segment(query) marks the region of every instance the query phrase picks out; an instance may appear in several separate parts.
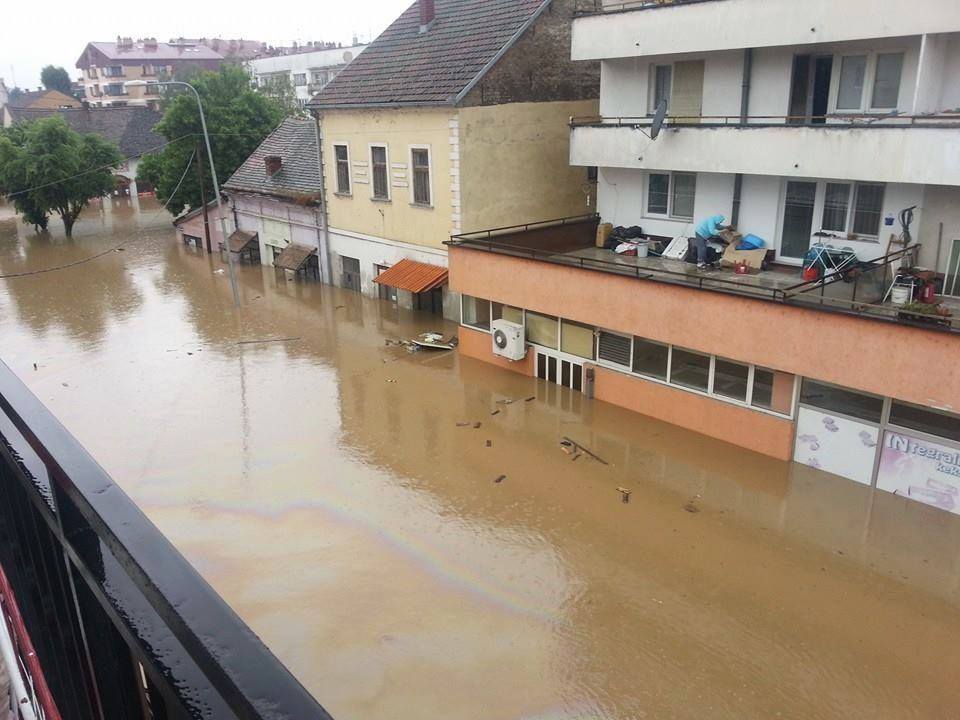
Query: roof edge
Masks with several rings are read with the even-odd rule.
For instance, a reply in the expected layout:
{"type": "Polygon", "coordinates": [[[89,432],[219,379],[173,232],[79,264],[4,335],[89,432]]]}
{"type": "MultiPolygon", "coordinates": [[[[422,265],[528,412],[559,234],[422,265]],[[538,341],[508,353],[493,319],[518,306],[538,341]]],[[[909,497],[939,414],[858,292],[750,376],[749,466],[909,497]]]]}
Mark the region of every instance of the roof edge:
{"type": "Polygon", "coordinates": [[[386,109],[408,107],[449,107],[456,104],[456,100],[452,98],[445,101],[405,101],[381,103],[345,103],[323,104],[319,103],[315,104],[311,101],[307,103],[306,108],[313,110],[359,109],[386,109]]]}
{"type": "Polygon", "coordinates": [[[552,0],[544,0],[541,4],[528,19],[490,60],[484,65],[473,79],[453,98],[453,105],[459,105],[463,100],[502,57],[506,54],[532,25],[538,20],[552,0]]]}

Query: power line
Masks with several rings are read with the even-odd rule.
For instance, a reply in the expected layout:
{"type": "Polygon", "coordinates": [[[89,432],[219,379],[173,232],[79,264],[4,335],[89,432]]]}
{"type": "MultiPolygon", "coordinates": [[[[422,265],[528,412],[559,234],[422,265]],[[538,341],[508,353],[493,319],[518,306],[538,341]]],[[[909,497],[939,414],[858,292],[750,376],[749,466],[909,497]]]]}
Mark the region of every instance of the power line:
{"type": "MultiPolygon", "coordinates": [[[[35,270],[0,275],[0,279],[5,279],[22,277],[42,274],[71,268],[94,260],[116,251],[131,241],[126,241],[94,255],[75,261],[57,266],[35,270]]],[[[184,171],[174,190],[164,205],[149,219],[152,220],[164,212],[169,204],[180,188],[192,164],[196,149],[194,149],[187,163],[184,171]]]]}

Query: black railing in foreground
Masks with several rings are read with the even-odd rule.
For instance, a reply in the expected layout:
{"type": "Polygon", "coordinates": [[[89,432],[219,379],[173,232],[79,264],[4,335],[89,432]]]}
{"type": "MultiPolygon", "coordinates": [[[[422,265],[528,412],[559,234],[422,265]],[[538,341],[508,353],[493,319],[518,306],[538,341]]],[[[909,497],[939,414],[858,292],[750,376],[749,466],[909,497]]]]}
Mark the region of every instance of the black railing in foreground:
{"type": "Polygon", "coordinates": [[[64,720],[124,720],[128,718],[326,720],[330,717],[287,670],[6,365],[0,362],[0,562],[6,570],[56,703],[64,720]]]}

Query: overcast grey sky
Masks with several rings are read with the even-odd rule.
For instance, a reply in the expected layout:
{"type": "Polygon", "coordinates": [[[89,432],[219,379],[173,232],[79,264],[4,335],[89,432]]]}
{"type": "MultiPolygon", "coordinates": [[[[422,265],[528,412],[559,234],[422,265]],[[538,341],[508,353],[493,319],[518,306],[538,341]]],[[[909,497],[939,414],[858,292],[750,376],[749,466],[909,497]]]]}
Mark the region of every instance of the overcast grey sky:
{"type": "Polygon", "coordinates": [[[64,66],[73,78],[80,76],[75,64],[88,41],[112,41],[119,35],[136,38],[152,36],[163,42],[174,37],[213,37],[255,39],[274,45],[315,40],[350,42],[355,33],[364,41],[378,34],[414,0],[280,0],[276,2],[203,2],[196,0],[167,0],[149,3],[117,2],[104,5],[62,0],[35,0],[31,2],[5,2],[0,14],[0,75],[8,86],[17,85],[25,89],[35,89],[40,83],[40,70],[47,64],[64,66]]]}

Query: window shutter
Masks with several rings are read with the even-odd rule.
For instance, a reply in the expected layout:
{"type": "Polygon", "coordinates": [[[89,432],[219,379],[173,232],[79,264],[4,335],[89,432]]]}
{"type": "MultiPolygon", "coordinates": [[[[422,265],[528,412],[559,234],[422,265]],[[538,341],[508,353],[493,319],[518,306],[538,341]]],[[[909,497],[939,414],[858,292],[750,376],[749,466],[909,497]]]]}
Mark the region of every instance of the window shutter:
{"type": "Polygon", "coordinates": [[[688,123],[699,123],[702,110],[702,101],[705,64],[703,60],[675,62],[672,92],[670,102],[670,116],[672,120],[688,123]]]}
{"type": "Polygon", "coordinates": [[[631,367],[631,338],[603,331],[600,331],[598,342],[598,358],[627,368],[631,367]]]}

